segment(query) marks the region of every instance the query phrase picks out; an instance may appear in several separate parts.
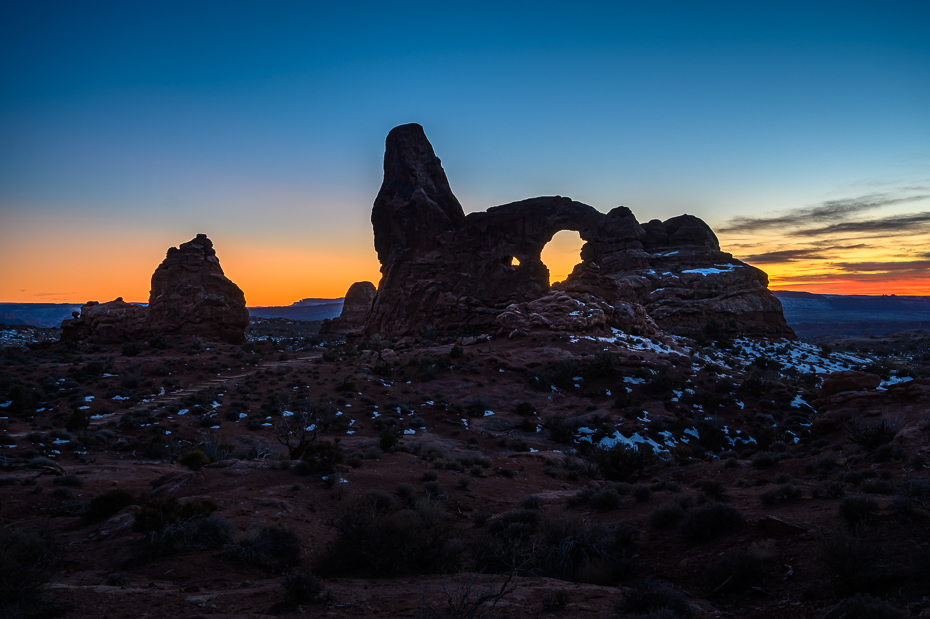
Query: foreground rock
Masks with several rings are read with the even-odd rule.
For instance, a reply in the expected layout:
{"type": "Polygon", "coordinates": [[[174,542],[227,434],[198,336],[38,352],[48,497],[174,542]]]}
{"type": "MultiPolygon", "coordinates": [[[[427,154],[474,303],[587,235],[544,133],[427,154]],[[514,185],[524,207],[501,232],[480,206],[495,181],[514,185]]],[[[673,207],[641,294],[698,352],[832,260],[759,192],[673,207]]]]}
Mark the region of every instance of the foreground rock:
{"type": "Polygon", "coordinates": [[[145,340],[158,334],[169,335],[194,336],[236,344],[245,343],[245,330],[250,321],[242,290],[226,277],[220,265],[211,241],[205,234],[198,234],[194,239],[168,251],[166,257],[153,274],[149,302],[147,307],[125,303],[122,298],[106,303],[89,302],[82,307],[80,316],[62,322],[62,339],[112,344],[136,340],[145,340]]]}
{"type": "MultiPolygon", "coordinates": [[[[639,315],[638,304],[661,329],[691,336],[715,323],[752,336],[795,337],[783,318],[780,301],[767,289],[767,274],[722,252],[714,232],[701,220],[689,215],[640,225],[629,209],[620,206],[605,214],[592,207],[560,196],[533,198],[466,215],[452,192],[441,164],[420,126],[413,123],[394,128],[387,137],[384,165],[385,177],[372,211],[375,245],[382,268],[382,279],[364,331],[389,337],[420,334],[429,330],[459,332],[473,329],[504,328],[528,322],[542,328],[582,327],[593,330],[630,327],[630,319],[639,315]],[[580,321],[552,315],[540,320],[519,318],[531,309],[520,305],[537,301],[550,292],[549,273],[539,256],[553,235],[562,230],[576,230],[585,241],[580,263],[558,290],[587,305],[606,304],[620,309],[580,321]]],[[[544,303],[551,310],[560,303],[544,303]]]]}
{"type": "Polygon", "coordinates": [[[372,304],[377,292],[376,287],[370,282],[364,281],[352,284],[346,293],[343,308],[340,316],[331,320],[324,320],[320,330],[320,334],[344,334],[361,330],[364,326],[372,304]]]}

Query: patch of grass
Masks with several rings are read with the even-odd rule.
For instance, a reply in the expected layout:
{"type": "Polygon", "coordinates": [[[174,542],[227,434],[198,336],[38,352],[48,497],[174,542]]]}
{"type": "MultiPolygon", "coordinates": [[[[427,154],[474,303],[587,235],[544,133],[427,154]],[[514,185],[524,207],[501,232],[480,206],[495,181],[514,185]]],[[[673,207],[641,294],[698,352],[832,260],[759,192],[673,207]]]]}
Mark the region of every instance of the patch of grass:
{"type": "Polygon", "coordinates": [[[46,587],[60,552],[60,545],[50,530],[31,530],[21,531],[3,530],[0,534],[0,613],[5,618],[56,616],[53,605],[46,595],[46,587]]]}

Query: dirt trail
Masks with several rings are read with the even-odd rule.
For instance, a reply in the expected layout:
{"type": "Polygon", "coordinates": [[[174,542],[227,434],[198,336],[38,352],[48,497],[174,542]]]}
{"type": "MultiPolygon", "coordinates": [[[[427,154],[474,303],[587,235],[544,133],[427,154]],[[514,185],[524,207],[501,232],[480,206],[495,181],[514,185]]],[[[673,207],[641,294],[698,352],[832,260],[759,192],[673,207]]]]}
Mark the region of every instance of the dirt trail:
{"type": "Polygon", "coordinates": [[[240,380],[267,368],[291,365],[299,365],[322,357],[322,352],[314,352],[283,361],[265,361],[245,371],[227,375],[220,375],[178,391],[167,393],[145,401],[145,403],[159,406],[172,403],[192,394],[207,388],[214,388],[235,381],[240,380]]]}

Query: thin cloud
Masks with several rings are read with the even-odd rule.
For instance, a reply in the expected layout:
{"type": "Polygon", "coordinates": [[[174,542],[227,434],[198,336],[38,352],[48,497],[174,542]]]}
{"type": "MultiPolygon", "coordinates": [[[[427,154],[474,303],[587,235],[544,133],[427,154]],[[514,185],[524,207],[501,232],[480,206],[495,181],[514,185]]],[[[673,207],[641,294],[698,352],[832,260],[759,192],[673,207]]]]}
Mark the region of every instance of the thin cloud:
{"type": "Polygon", "coordinates": [[[909,234],[921,232],[914,227],[922,227],[930,222],[930,211],[912,214],[892,216],[879,219],[843,222],[817,228],[798,230],[791,233],[796,236],[821,236],[841,234],[873,234],[892,235],[909,234]]]}
{"type": "Polygon", "coordinates": [[[744,261],[751,264],[781,264],[795,262],[801,260],[819,260],[835,258],[835,251],[858,249],[869,247],[866,243],[845,246],[835,246],[803,248],[765,252],[745,257],[744,261]],[[834,252],[832,255],[828,252],[834,252]]]}
{"type": "Polygon", "coordinates": [[[857,262],[846,262],[836,263],[831,265],[844,271],[859,272],[905,273],[915,272],[922,273],[930,270],[930,260],[922,260],[920,261],[909,261],[887,262],[879,261],[857,262]]]}
{"type": "Polygon", "coordinates": [[[887,194],[869,194],[859,197],[825,201],[813,207],[790,210],[783,215],[768,217],[736,217],[731,219],[720,228],[719,232],[747,232],[770,228],[797,227],[841,220],[860,213],[893,205],[919,201],[930,198],[930,194],[914,196],[897,197],[887,194]]]}

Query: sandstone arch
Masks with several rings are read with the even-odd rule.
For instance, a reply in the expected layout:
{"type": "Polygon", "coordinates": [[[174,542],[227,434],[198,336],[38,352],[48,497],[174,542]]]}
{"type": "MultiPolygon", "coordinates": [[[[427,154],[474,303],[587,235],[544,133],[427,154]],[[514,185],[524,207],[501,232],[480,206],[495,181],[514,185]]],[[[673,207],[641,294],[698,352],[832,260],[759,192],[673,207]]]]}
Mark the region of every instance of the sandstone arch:
{"type": "Polygon", "coordinates": [[[415,124],[398,126],[388,134],[385,152],[385,177],[372,211],[375,247],[382,265],[382,277],[364,332],[389,337],[421,333],[431,328],[441,333],[493,328],[509,307],[538,301],[555,293],[558,307],[569,307],[572,300],[591,304],[606,316],[583,324],[583,328],[607,328],[635,314],[644,329],[646,312],[663,328],[682,334],[693,334],[712,319],[726,322],[733,319],[745,332],[762,335],[794,337],[783,317],[779,301],[767,290],[767,275],[721,251],[714,233],[701,219],[688,215],[640,225],[628,208],[619,206],[604,214],[590,206],[559,196],[532,198],[465,215],[421,126],[415,124]],[[580,263],[556,291],[550,291],[548,272],[540,257],[544,245],[560,230],[576,230],[584,241],[580,263]]]}

